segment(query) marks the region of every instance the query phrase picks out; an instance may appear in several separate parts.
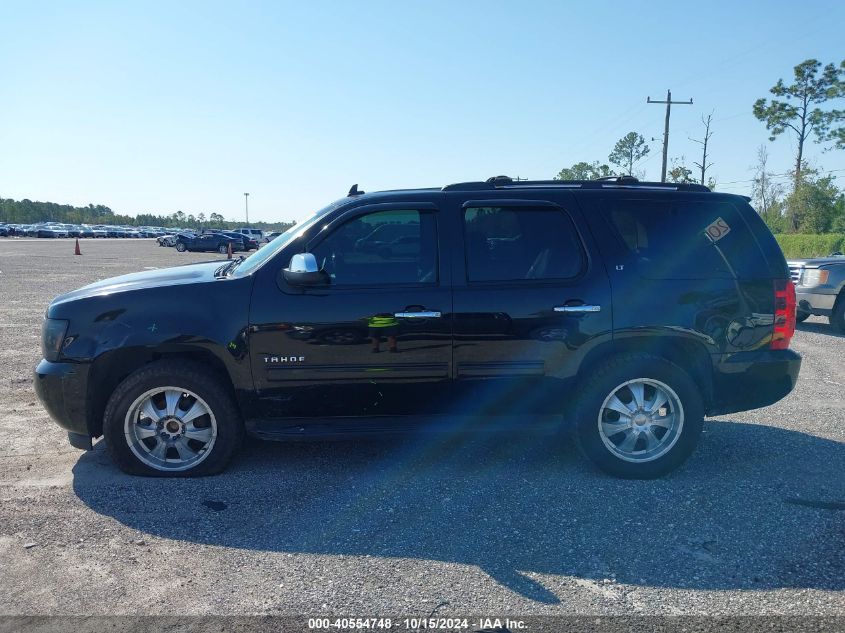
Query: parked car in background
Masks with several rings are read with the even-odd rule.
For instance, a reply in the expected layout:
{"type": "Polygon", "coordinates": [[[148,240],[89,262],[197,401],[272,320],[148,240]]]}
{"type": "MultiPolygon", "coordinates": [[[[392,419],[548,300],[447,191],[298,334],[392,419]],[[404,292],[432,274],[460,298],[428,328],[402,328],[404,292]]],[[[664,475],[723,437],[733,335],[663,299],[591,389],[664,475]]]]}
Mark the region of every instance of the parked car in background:
{"type": "Polygon", "coordinates": [[[225,231],[221,231],[222,234],[236,239],[240,239],[244,242],[244,251],[257,250],[259,247],[259,243],[252,235],[235,232],[225,231]]]}
{"type": "Polygon", "coordinates": [[[242,239],[233,237],[219,233],[209,233],[198,235],[184,233],[176,236],[175,247],[177,251],[182,252],[188,251],[199,252],[211,252],[216,251],[222,254],[227,253],[230,244],[233,251],[243,251],[245,247],[242,239]]]}
{"type": "Polygon", "coordinates": [[[41,238],[64,238],[68,237],[68,232],[63,228],[56,224],[42,224],[34,227],[34,236],[41,238]]]}
{"type": "Polygon", "coordinates": [[[269,241],[264,235],[263,231],[259,229],[244,227],[233,230],[233,232],[252,238],[256,243],[256,250],[260,244],[265,244],[269,241]]]}
{"type": "Polygon", "coordinates": [[[10,234],[11,229],[6,225],[4,225],[0,224],[0,237],[8,237],[10,234]]]}
{"type": "Polygon", "coordinates": [[[190,231],[181,231],[162,235],[155,239],[160,247],[175,247],[177,239],[179,235],[184,235],[194,237],[196,234],[190,231]]]}
{"type": "Polygon", "coordinates": [[[265,236],[269,243],[271,241],[282,234],[282,232],[271,232],[265,236]]]}
{"type": "Polygon", "coordinates": [[[796,286],[797,306],[797,319],[800,323],[812,315],[827,317],[831,326],[840,333],[845,333],[845,257],[840,253],[835,253],[825,257],[806,259],[794,259],[788,261],[792,279],[796,286]]]}

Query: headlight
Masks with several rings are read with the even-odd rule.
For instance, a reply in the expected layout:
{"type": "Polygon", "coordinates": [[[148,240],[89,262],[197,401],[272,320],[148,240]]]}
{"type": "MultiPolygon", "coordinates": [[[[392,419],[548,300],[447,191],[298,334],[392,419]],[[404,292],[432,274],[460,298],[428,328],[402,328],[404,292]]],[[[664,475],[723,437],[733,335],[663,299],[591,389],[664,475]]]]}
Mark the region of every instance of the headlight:
{"type": "Polygon", "coordinates": [[[69,324],[68,320],[63,320],[46,318],[43,323],[42,330],[42,353],[44,358],[49,361],[54,362],[58,359],[59,355],[69,324]]]}
{"type": "Polygon", "coordinates": [[[801,286],[819,286],[827,283],[829,276],[829,271],[820,269],[805,269],[801,281],[801,286]]]}

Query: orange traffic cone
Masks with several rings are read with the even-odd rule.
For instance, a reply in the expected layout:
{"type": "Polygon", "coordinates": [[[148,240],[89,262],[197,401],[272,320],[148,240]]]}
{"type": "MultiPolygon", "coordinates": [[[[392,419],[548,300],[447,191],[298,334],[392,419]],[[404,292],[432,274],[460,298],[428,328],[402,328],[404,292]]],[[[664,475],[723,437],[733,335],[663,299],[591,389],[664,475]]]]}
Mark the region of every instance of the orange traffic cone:
{"type": "Polygon", "coordinates": [[[227,257],[230,261],[231,260],[233,256],[232,246],[231,242],[228,243],[227,252],[227,257]]]}
{"type": "Polygon", "coordinates": [[[80,250],[79,241],[77,237],[75,245],[75,249],[74,254],[78,256],[78,255],[82,255],[81,251],[80,250]]]}

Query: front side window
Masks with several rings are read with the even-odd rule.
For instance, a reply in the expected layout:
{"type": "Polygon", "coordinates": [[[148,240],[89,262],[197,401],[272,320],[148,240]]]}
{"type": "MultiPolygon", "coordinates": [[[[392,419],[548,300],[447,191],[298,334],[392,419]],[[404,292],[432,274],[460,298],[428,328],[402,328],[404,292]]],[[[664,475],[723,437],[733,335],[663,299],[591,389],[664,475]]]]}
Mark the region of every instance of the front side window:
{"type": "Polygon", "coordinates": [[[435,283],[437,279],[437,247],[436,218],[433,212],[414,210],[391,210],[370,213],[348,220],[310,250],[315,255],[319,267],[330,275],[332,286],[339,286],[435,283]]]}
{"type": "Polygon", "coordinates": [[[468,282],[569,279],[579,275],[584,265],[584,257],[580,241],[571,219],[562,210],[551,208],[500,208],[487,207],[465,209],[464,217],[467,275],[468,282]]]}

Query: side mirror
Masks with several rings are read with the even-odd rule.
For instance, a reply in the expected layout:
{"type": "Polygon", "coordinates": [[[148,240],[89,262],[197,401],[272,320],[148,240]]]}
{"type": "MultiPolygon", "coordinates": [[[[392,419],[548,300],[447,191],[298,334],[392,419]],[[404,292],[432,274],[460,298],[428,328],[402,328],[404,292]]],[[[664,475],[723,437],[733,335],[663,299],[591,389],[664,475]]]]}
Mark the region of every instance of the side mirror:
{"type": "Polygon", "coordinates": [[[299,253],[292,256],[289,267],[283,270],[283,274],[287,283],[294,286],[324,286],[329,284],[329,277],[325,272],[318,269],[317,261],[313,254],[309,253],[299,253]]]}

